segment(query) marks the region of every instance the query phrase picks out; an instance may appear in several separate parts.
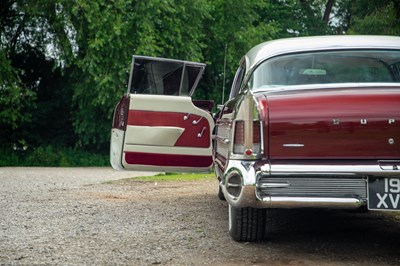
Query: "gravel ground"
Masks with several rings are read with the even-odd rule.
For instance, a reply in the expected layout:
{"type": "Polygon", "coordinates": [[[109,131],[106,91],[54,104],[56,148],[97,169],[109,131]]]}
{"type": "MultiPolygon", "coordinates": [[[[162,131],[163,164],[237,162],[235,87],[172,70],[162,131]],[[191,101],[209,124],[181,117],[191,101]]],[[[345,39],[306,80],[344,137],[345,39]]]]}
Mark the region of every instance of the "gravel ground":
{"type": "Polygon", "coordinates": [[[319,210],[271,211],[267,237],[260,243],[237,243],[231,240],[227,232],[228,222],[226,202],[219,201],[216,195],[216,180],[181,182],[142,182],[122,179],[147,174],[135,172],[120,172],[107,168],[0,168],[0,265],[60,264],[65,265],[152,265],[156,264],[169,265],[386,265],[400,265],[400,217],[393,213],[357,213],[319,210]]]}

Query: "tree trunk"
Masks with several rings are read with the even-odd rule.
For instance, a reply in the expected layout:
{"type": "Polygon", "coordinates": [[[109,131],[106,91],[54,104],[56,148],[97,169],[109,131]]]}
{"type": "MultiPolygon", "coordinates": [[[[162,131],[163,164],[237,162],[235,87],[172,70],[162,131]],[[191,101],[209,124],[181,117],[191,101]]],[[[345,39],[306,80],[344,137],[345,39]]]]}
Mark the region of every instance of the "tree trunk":
{"type": "Polygon", "coordinates": [[[325,6],[325,10],[323,18],[323,22],[324,20],[325,24],[328,24],[329,23],[329,19],[332,8],[335,0],[328,0],[325,6]]]}

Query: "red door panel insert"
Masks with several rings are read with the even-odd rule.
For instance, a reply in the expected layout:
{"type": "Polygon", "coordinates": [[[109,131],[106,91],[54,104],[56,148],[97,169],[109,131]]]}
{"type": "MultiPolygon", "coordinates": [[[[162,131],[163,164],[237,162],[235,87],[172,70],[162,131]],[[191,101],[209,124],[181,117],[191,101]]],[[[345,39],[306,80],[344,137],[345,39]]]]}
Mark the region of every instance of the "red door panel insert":
{"type": "Polygon", "coordinates": [[[130,152],[125,152],[125,159],[126,163],[131,164],[143,165],[154,166],[162,166],[185,167],[207,167],[211,166],[212,162],[212,156],[181,155],[177,154],[158,154],[152,153],[130,152]]]}
{"type": "Polygon", "coordinates": [[[210,145],[210,130],[208,120],[204,117],[192,114],[173,112],[144,111],[141,110],[129,110],[128,125],[137,126],[171,126],[184,128],[185,130],[178,139],[175,145],[177,147],[185,147],[208,148],[210,145]]]}

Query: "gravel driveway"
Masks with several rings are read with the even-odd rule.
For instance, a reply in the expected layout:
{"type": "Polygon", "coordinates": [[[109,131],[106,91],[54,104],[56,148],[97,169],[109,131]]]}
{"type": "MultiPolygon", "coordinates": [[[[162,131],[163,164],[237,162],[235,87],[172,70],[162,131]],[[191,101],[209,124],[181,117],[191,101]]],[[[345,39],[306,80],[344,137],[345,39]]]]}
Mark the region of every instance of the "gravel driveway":
{"type": "Polygon", "coordinates": [[[0,265],[58,264],[67,265],[150,265],[154,264],[171,265],[200,265],[204,264],[219,265],[400,265],[400,217],[392,213],[357,213],[334,211],[271,211],[267,238],[261,243],[237,243],[231,240],[227,232],[227,204],[216,197],[216,180],[181,182],[142,182],[122,179],[128,177],[147,174],[135,172],[120,172],[107,168],[0,168],[0,265]]]}

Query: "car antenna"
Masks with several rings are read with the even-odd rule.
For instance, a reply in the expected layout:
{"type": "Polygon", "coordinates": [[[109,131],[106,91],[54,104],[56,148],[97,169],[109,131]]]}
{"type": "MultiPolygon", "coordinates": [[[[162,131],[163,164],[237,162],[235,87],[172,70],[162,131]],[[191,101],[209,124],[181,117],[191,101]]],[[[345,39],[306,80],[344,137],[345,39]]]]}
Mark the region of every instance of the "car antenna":
{"type": "Polygon", "coordinates": [[[226,64],[227,48],[227,44],[225,44],[224,58],[224,62],[223,77],[223,87],[222,102],[221,104],[223,105],[224,103],[224,97],[225,87],[226,71],[226,64]]]}

